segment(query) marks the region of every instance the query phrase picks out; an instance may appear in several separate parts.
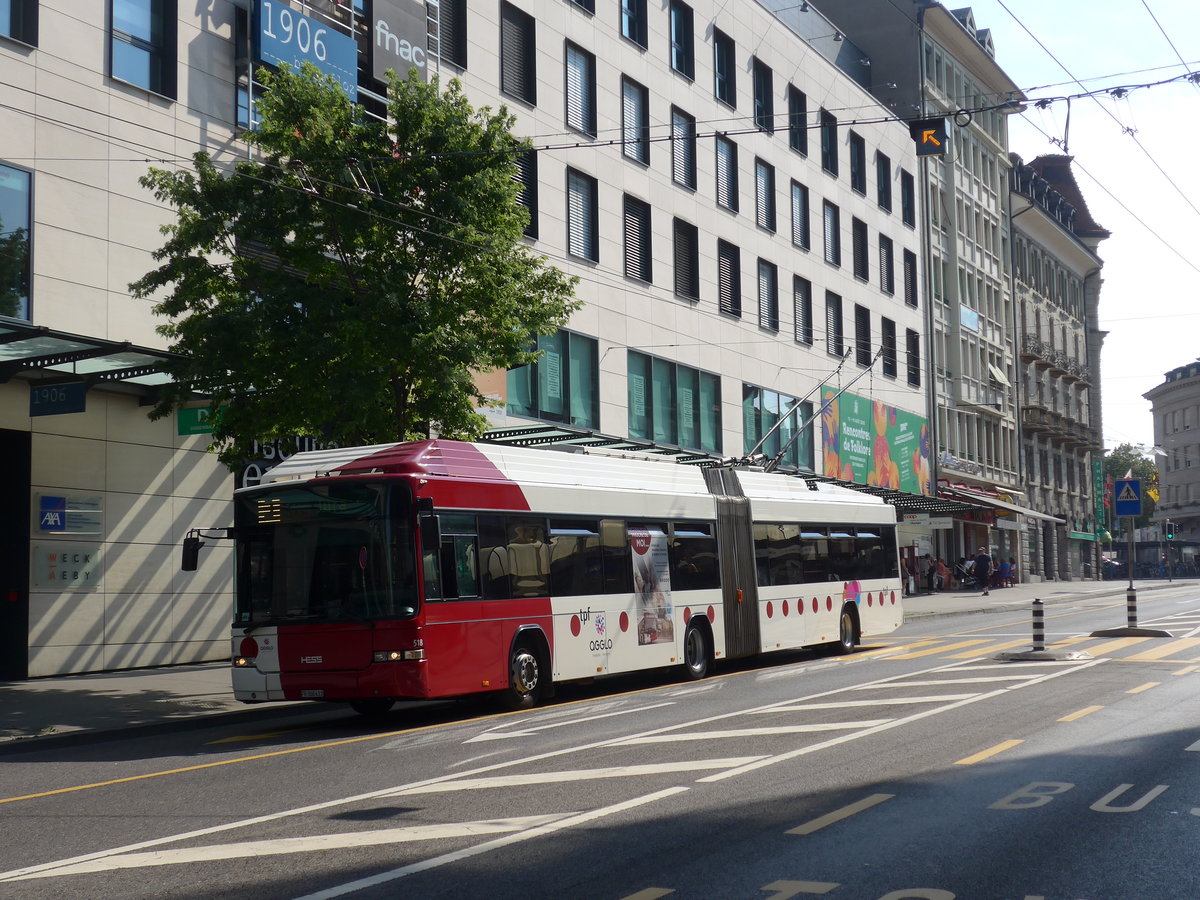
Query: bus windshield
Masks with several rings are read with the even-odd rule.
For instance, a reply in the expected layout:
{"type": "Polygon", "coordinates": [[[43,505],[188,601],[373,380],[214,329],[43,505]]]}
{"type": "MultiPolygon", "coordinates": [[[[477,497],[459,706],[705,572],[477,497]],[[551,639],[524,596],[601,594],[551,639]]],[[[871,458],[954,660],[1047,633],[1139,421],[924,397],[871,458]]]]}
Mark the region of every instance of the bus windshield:
{"type": "Polygon", "coordinates": [[[407,490],[400,485],[356,482],[282,486],[236,496],[237,571],[235,625],[299,622],[357,621],[413,617],[418,608],[412,505],[407,490]]]}

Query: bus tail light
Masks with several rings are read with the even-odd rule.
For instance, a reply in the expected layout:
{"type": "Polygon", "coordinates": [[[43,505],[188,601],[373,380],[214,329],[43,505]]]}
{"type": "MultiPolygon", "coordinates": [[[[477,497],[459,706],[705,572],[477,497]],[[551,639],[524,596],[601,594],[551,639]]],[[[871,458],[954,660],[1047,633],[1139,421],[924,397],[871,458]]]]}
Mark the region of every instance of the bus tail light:
{"type": "Polygon", "coordinates": [[[233,658],[232,665],[238,668],[242,668],[254,665],[259,651],[259,647],[257,641],[251,637],[245,637],[241,642],[239,646],[239,654],[233,658]]]}
{"type": "Polygon", "coordinates": [[[415,649],[409,650],[373,651],[373,662],[390,662],[399,661],[422,660],[426,657],[423,649],[415,649]]]}

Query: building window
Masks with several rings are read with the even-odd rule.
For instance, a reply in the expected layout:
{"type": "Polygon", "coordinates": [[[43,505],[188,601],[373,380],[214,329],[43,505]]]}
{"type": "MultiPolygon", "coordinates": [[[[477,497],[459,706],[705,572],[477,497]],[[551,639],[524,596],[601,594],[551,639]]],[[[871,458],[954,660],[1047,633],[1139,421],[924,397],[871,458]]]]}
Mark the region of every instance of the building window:
{"type": "Polygon", "coordinates": [[[848,138],[850,158],[850,181],[852,190],[865,196],[867,183],[866,172],[866,151],[865,140],[855,132],[851,131],[848,138]]]}
{"type": "Polygon", "coordinates": [[[823,170],[835,176],[839,173],[839,167],[837,141],[837,118],[822,108],[819,115],[820,121],[821,153],[823,170]]]}
{"type": "Polygon", "coordinates": [[[888,237],[880,233],[879,240],[879,255],[880,287],[883,293],[894,296],[894,278],[893,241],[888,237]]]}
{"type": "Polygon", "coordinates": [[[0,164],[0,315],[26,320],[30,320],[30,302],[31,174],[23,170],[0,164]]]}
{"type": "Polygon", "coordinates": [[[920,347],[919,332],[907,328],[906,333],[907,367],[907,383],[911,386],[920,386],[921,381],[920,360],[920,347]]]}
{"type": "Polygon", "coordinates": [[[718,303],[720,312],[740,318],[742,310],[740,268],[740,249],[736,246],[720,239],[717,246],[718,263],[718,303]]]}
{"type": "Polygon", "coordinates": [[[826,290],[826,334],[827,354],[841,358],[844,354],[844,344],[842,302],[841,296],[826,290]]]}
{"type": "Polygon", "coordinates": [[[812,286],[810,281],[799,276],[793,276],[794,338],[796,342],[805,345],[810,346],[814,343],[812,309],[812,286]]]}
{"type": "Polygon", "coordinates": [[[882,153],[876,152],[877,203],[879,207],[888,212],[892,212],[891,166],[890,158],[882,153]]]}
{"type": "Polygon", "coordinates": [[[903,250],[904,303],[914,308],[918,305],[917,276],[917,259],[916,254],[908,250],[903,250]]]}
{"type": "Polygon", "coordinates": [[[716,171],[716,197],[718,204],[736,213],[739,209],[738,198],[738,171],[737,146],[730,138],[718,135],[715,139],[716,171]]]}
{"type": "Polygon", "coordinates": [[[774,133],[774,116],[773,75],[772,70],[759,59],[753,58],[752,63],[754,98],[754,109],[755,125],[759,130],[769,133],[774,133]]]}
{"type": "Polygon", "coordinates": [[[670,62],[673,69],[690,80],[694,78],[694,30],[693,11],[690,6],[680,0],[671,0],[669,8],[670,48],[670,62]]]}
{"type": "Polygon", "coordinates": [[[897,371],[896,322],[887,318],[881,318],[881,349],[882,375],[889,377],[896,377],[897,371]]]}
{"type": "Polygon", "coordinates": [[[174,100],[176,90],[176,42],[177,12],[175,0],[110,0],[111,44],[111,77],[174,100]]]}
{"type": "Polygon", "coordinates": [[[856,363],[861,367],[865,368],[871,365],[870,315],[870,309],[857,303],[855,309],[855,349],[856,363]]]}
{"type": "Polygon", "coordinates": [[[699,300],[699,234],[697,226],[675,217],[673,226],[675,271],[674,276],[674,290],[677,295],[693,300],[699,300]]]}
{"type": "Polygon", "coordinates": [[[38,22],[39,0],[0,0],[0,34],[30,46],[38,46],[38,22]]]}
{"type": "Polygon", "coordinates": [[[652,281],[651,260],[651,209],[649,204],[639,199],[626,194],[623,199],[624,245],[625,257],[625,275],[648,283],[652,281]]]}
{"type": "Polygon", "coordinates": [[[464,70],[467,68],[467,0],[441,0],[437,26],[437,46],[440,59],[464,70]]]}
{"type": "Polygon", "coordinates": [[[756,222],[758,226],[772,232],[776,231],[775,168],[761,159],[755,159],[755,182],[756,222]]]}
{"type": "Polygon", "coordinates": [[[763,441],[757,452],[771,458],[781,455],[779,464],[787,468],[813,471],[813,441],[811,425],[813,408],[810,402],[798,402],[796,398],[744,383],[743,388],[743,453],[749,454],[763,441]],[[784,422],[768,437],[764,438],[779,422],[782,417],[784,422]]]}
{"type": "Polygon", "coordinates": [[[735,45],[733,39],[714,27],[713,34],[714,81],[714,96],[731,107],[736,108],[736,78],[735,45]]]}
{"type": "Polygon", "coordinates": [[[535,22],[534,17],[504,1],[501,6],[500,61],[500,88],[502,92],[532,105],[536,105],[536,63],[535,22]]]}
{"type": "Polygon", "coordinates": [[[865,222],[853,216],[852,221],[852,242],[853,272],[855,277],[864,281],[869,281],[868,240],[868,228],[865,222]]]}
{"type": "Polygon", "coordinates": [[[515,157],[516,169],[515,178],[520,186],[517,198],[519,203],[525,207],[529,215],[529,221],[524,232],[527,237],[538,238],[538,169],[537,152],[531,149],[515,157]]]}
{"type": "Polygon", "coordinates": [[[595,14],[595,4],[594,0],[570,0],[570,2],[584,10],[590,14],[595,14]]]}
{"type": "Polygon", "coordinates": [[[564,423],[586,428],[597,428],[599,424],[599,392],[598,345],[595,339],[561,329],[554,334],[538,336],[532,349],[541,351],[536,362],[509,370],[507,374],[506,409],[509,414],[564,423]]]}
{"type": "Polygon", "coordinates": [[[673,107],[671,111],[671,126],[672,178],[675,183],[692,190],[696,188],[697,157],[696,126],[695,118],[680,110],[673,107]]]}
{"type": "Polygon", "coordinates": [[[621,17],[620,24],[622,36],[645,48],[647,44],[647,5],[646,0],[621,0],[621,17]]]}
{"type": "Polygon", "coordinates": [[[915,194],[914,179],[913,175],[905,170],[901,169],[900,175],[902,215],[903,224],[910,227],[915,227],[916,219],[915,194]]]}
{"type": "Polygon", "coordinates": [[[628,375],[628,420],[630,437],[658,442],[710,453],[719,453],[721,432],[720,379],[717,375],[630,350],[627,357],[628,375]]]}
{"type": "Polygon", "coordinates": [[[567,169],[567,251],[571,255],[595,262],[599,260],[598,221],[598,185],[596,179],[576,170],[567,169]]]}
{"type": "Polygon", "coordinates": [[[596,68],[594,55],[573,44],[567,42],[565,52],[565,117],[567,126],[593,136],[596,132],[596,68]]]}
{"type": "Polygon", "coordinates": [[[628,78],[622,78],[622,152],[628,158],[644,165],[649,165],[649,96],[647,88],[628,78]]]}
{"type": "Polygon", "coordinates": [[[803,155],[808,155],[807,111],[807,99],[805,94],[793,85],[788,85],[788,128],[789,148],[803,155]]]}
{"type": "Polygon", "coordinates": [[[810,249],[811,240],[810,227],[809,194],[807,187],[793,180],[791,184],[791,218],[792,240],[793,245],[805,250],[810,249]]]}
{"type": "Polygon", "coordinates": [[[777,331],[779,326],[778,299],[778,274],[776,265],[759,258],[758,265],[758,304],[759,326],[772,331],[777,331]]]}
{"type": "Polygon", "coordinates": [[[841,262],[840,235],[840,210],[836,205],[827,200],[823,204],[824,259],[828,263],[835,266],[840,266],[841,262]]]}

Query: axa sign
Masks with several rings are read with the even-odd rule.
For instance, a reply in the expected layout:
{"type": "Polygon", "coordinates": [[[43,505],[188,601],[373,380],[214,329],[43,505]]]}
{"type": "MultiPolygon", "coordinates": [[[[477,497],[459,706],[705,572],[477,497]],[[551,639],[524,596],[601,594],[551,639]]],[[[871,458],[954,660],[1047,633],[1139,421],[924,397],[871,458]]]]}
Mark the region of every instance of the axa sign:
{"type": "Polygon", "coordinates": [[[386,71],[393,70],[402,78],[415,66],[424,78],[427,73],[427,19],[426,6],[423,0],[375,0],[373,5],[374,19],[372,30],[372,75],[376,80],[386,81],[386,71]]]}

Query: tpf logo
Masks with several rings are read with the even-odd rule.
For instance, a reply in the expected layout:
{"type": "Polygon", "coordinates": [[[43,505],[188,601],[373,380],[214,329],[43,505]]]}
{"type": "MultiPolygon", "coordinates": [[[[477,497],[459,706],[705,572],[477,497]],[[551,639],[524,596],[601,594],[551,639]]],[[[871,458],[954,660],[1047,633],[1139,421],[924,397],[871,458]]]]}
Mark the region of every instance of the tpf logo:
{"type": "Polygon", "coordinates": [[[67,528],[66,518],[67,512],[67,497],[40,496],[39,530],[46,532],[65,532],[67,528]]]}

